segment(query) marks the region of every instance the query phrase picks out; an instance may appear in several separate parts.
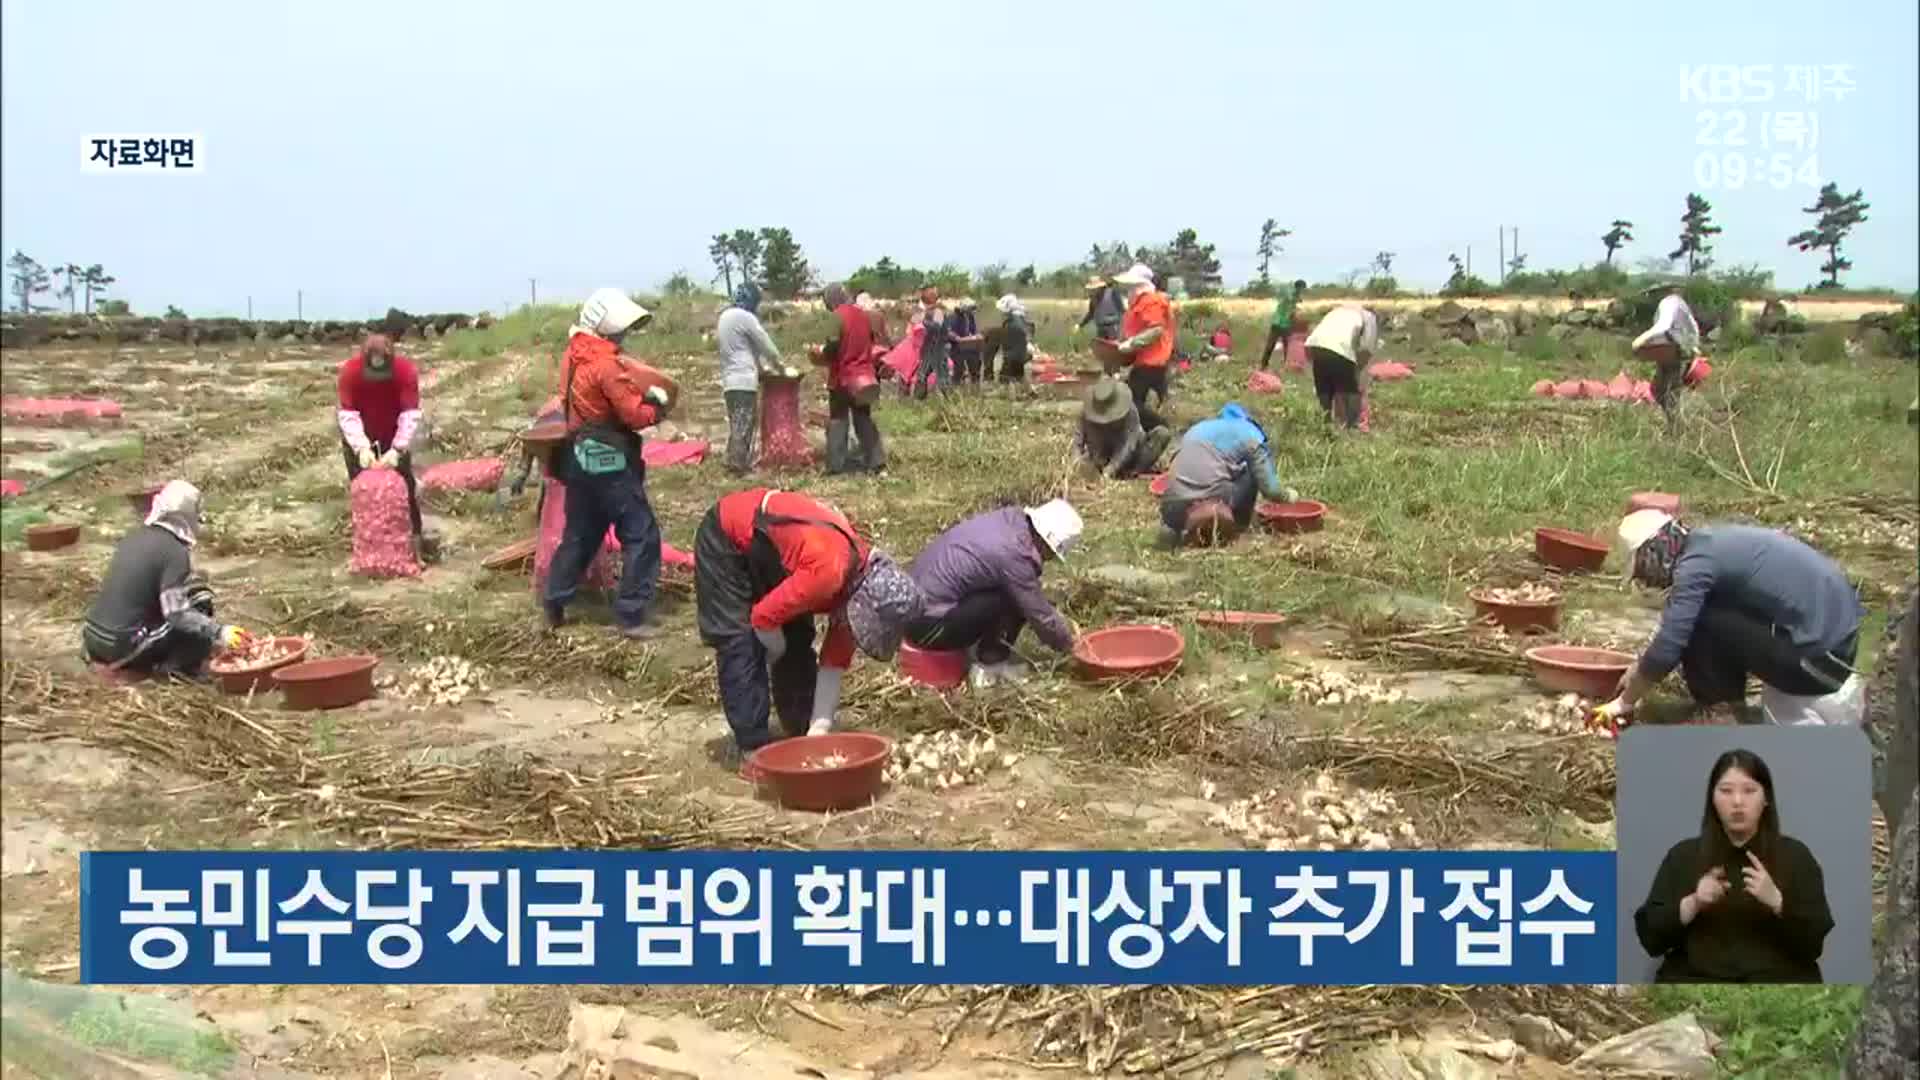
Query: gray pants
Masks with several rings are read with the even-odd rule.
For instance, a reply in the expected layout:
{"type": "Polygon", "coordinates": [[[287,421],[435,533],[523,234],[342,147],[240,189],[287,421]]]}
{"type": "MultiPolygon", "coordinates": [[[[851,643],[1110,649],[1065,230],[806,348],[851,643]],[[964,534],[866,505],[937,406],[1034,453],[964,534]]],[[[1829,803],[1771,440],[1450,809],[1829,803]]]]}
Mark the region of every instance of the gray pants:
{"type": "Polygon", "coordinates": [[[737,476],[751,471],[754,458],[754,445],[756,430],[757,392],[750,390],[726,390],[723,395],[728,418],[729,432],[726,454],[726,468],[737,476]]]}

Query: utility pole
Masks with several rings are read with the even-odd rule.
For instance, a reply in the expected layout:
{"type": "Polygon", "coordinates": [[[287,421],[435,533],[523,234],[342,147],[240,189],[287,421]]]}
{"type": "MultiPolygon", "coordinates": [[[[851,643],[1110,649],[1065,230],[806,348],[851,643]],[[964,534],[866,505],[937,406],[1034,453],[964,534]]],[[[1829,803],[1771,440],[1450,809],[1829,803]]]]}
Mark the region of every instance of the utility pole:
{"type": "Polygon", "coordinates": [[[304,322],[303,305],[303,291],[297,290],[296,295],[296,320],[304,322]]]}
{"type": "Polygon", "coordinates": [[[1518,226],[1513,228],[1513,255],[1517,261],[1521,256],[1518,226]]]}
{"type": "Polygon", "coordinates": [[[247,318],[249,322],[253,321],[252,301],[251,296],[247,296],[247,318]]]}
{"type": "Polygon", "coordinates": [[[1469,243],[1466,247],[1465,272],[1467,277],[1471,278],[1471,246],[1469,243]]]}
{"type": "Polygon", "coordinates": [[[1499,252],[1500,266],[1499,283],[1504,287],[1506,261],[1505,246],[1505,237],[1506,233],[1504,225],[1499,227],[1500,248],[1499,252]]]}
{"type": "Polygon", "coordinates": [[[530,277],[529,282],[529,297],[530,295],[529,307],[531,308],[537,304],[537,293],[536,289],[537,283],[536,279],[530,277]]]}

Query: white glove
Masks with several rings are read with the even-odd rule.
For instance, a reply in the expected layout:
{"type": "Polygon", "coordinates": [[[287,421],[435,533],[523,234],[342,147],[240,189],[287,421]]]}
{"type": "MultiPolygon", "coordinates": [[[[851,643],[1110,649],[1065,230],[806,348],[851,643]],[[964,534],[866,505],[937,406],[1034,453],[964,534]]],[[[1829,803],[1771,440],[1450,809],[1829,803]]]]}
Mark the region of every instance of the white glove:
{"type": "Polygon", "coordinates": [[[785,634],[779,629],[771,630],[755,629],[754,633],[766,651],[769,664],[776,663],[784,656],[787,646],[785,634]]]}
{"type": "Polygon", "coordinates": [[[379,461],[382,467],[389,468],[394,468],[398,466],[400,456],[399,451],[393,449],[389,449],[379,457],[379,461]]]}
{"type": "Polygon", "coordinates": [[[664,388],[659,386],[652,386],[647,389],[643,396],[646,401],[662,409],[666,408],[669,403],[669,396],[664,388]]]}
{"type": "Polygon", "coordinates": [[[832,730],[839,705],[845,673],[843,669],[831,667],[821,667],[817,673],[810,734],[822,734],[832,730]]]}
{"type": "Polygon", "coordinates": [[[357,458],[360,465],[363,469],[372,467],[378,459],[370,446],[361,446],[357,452],[357,458]]]}

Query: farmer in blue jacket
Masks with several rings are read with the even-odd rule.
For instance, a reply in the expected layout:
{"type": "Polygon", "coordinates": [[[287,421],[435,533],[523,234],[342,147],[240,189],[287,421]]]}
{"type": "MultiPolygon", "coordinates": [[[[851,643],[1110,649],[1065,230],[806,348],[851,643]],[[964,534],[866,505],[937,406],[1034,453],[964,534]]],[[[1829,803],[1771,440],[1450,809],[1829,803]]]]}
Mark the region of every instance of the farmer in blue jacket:
{"type": "Polygon", "coordinates": [[[1194,505],[1209,500],[1221,500],[1230,508],[1236,527],[1243,530],[1250,524],[1258,495],[1286,503],[1298,500],[1297,492],[1281,484],[1266,433],[1240,404],[1230,403],[1215,417],[1197,423],[1186,432],[1169,467],[1167,488],[1160,501],[1163,544],[1177,546],[1185,532],[1189,513],[1194,505]]]}

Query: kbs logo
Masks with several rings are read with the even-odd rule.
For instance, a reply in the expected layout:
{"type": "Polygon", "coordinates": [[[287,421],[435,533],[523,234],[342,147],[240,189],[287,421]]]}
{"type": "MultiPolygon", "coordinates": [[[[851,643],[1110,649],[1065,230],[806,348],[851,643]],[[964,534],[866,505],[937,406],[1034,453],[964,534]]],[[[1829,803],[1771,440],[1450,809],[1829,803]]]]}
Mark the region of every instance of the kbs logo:
{"type": "Polygon", "coordinates": [[[1747,65],[1715,64],[1682,67],[1680,78],[1681,102],[1686,103],[1736,104],[1763,103],[1773,100],[1775,93],[1773,65],[1747,65]]]}

